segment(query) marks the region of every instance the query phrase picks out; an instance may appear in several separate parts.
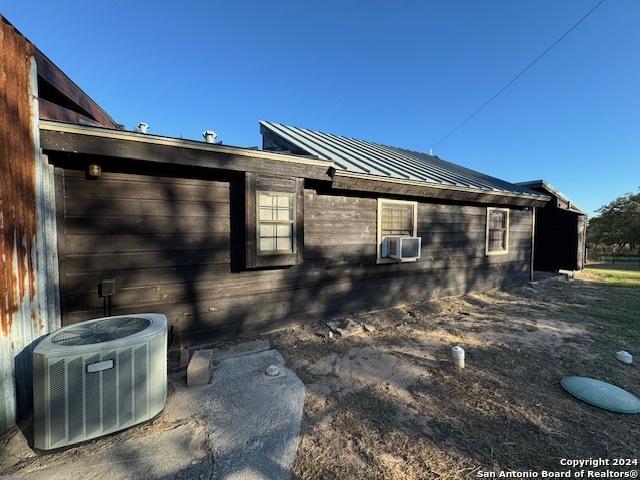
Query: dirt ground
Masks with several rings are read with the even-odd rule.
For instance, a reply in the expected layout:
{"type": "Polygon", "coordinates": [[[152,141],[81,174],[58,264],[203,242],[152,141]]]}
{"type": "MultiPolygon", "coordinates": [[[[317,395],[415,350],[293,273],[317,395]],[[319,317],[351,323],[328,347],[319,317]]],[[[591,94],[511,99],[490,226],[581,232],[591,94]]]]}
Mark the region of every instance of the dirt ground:
{"type": "MultiPolygon", "coordinates": [[[[301,437],[293,473],[297,479],[476,479],[481,472],[563,470],[559,459],[617,458],[638,459],[640,452],[640,416],[615,414],[592,407],[567,395],[558,384],[564,375],[584,375],[608,381],[640,395],[640,270],[602,266],[584,270],[575,281],[557,279],[523,287],[402,306],[353,316],[354,321],[375,326],[374,331],[345,338],[320,336],[329,332],[325,324],[310,324],[258,337],[270,340],[307,387],[301,437]],[[450,348],[459,344],[466,350],[467,368],[460,372],[451,365],[450,348]],[[627,350],[636,356],[634,366],[623,365],[614,358],[617,350],[627,350]]],[[[11,460],[11,472],[27,475],[41,468],[55,469],[84,454],[88,463],[117,456],[123,468],[141,468],[138,446],[159,436],[169,436],[178,453],[164,452],[170,463],[176,463],[180,452],[192,452],[204,443],[202,423],[197,417],[179,421],[184,415],[178,402],[169,401],[166,411],[152,422],[53,454],[36,456],[24,442],[15,444],[9,452],[8,435],[0,436],[0,459],[11,460]]],[[[181,478],[197,478],[191,472],[199,466],[186,458],[181,478]]],[[[170,388],[170,399],[176,399],[175,385],[170,388]]],[[[177,478],[173,472],[162,478],[177,478]]],[[[159,477],[150,470],[148,478],[159,477]]]]}
{"type": "Polygon", "coordinates": [[[577,281],[555,280],[505,291],[497,291],[411,305],[353,316],[354,321],[375,325],[376,331],[346,338],[323,338],[317,334],[328,330],[321,323],[275,332],[270,339],[307,386],[302,433],[293,475],[301,479],[445,479],[476,478],[479,471],[535,470],[567,470],[559,464],[560,459],[610,458],[638,458],[640,451],[640,416],[615,414],[592,407],[567,395],[558,384],[563,375],[584,375],[608,381],[638,394],[640,390],[640,368],[621,364],[615,358],[615,352],[624,349],[640,357],[640,275],[622,283],[605,275],[605,270],[591,269],[578,275],[577,281]],[[467,369],[457,372],[450,362],[450,348],[458,344],[466,350],[467,369]]]}

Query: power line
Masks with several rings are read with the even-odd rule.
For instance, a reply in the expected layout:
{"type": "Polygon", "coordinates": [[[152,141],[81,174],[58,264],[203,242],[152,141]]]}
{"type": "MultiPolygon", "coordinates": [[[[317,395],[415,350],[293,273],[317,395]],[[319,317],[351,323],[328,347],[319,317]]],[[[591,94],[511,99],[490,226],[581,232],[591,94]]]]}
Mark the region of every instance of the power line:
{"type": "Polygon", "coordinates": [[[547,48],[525,67],[515,76],[499,90],[469,115],[460,123],[437,141],[430,148],[434,148],[443,142],[466,124],[477,114],[500,95],[516,81],[527,71],[541,59],[567,36],[602,4],[606,0],[601,0],[584,15],[569,29],[547,48]]]}

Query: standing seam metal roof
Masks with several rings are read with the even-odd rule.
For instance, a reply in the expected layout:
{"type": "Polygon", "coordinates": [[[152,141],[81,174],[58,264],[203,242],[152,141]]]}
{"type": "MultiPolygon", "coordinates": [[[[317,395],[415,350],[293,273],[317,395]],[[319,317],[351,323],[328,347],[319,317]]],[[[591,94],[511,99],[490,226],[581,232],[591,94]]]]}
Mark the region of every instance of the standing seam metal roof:
{"type": "Polygon", "coordinates": [[[541,193],[527,189],[525,186],[513,184],[443,160],[436,156],[362,140],[264,121],[259,124],[264,128],[304,151],[321,159],[333,162],[337,168],[346,171],[405,180],[418,181],[445,186],[479,189],[496,192],[503,192],[544,197],[541,193]]]}

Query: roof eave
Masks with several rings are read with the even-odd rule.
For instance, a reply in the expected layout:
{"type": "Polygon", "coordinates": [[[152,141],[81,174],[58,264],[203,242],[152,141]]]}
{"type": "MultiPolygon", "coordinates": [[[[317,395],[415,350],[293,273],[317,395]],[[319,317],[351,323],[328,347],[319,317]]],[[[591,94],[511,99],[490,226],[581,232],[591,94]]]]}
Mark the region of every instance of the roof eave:
{"type": "Polygon", "coordinates": [[[416,187],[414,191],[416,196],[421,196],[417,193],[422,189],[423,191],[442,192],[435,198],[440,198],[454,200],[458,200],[455,194],[465,194],[469,197],[476,195],[478,201],[485,203],[496,203],[485,199],[493,198],[499,203],[511,203],[530,206],[543,206],[552,198],[543,194],[535,195],[523,194],[503,191],[484,189],[480,189],[458,186],[439,185],[439,184],[408,180],[397,179],[390,177],[382,177],[369,174],[363,174],[341,170],[336,170],[333,175],[334,179],[334,185],[338,184],[343,187],[347,184],[337,182],[336,179],[340,178],[347,179],[358,179],[390,185],[402,185],[416,187]]]}
{"type": "Polygon", "coordinates": [[[175,138],[92,126],[79,125],[56,121],[40,120],[40,129],[46,132],[54,132],[90,138],[115,140],[129,142],[133,144],[151,144],[166,147],[184,148],[206,152],[243,156],[314,167],[320,167],[331,172],[331,178],[327,175],[325,179],[331,181],[340,187],[355,190],[359,188],[355,185],[349,186],[343,180],[367,180],[372,192],[378,192],[391,189],[390,194],[402,195],[400,185],[412,187],[412,195],[453,200],[476,196],[478,199],[483,198],[485,202],[492,203],[485,199],[493,198],[499,203],[510,203],[535,206],[544,204],[552,198],[544,195],[531,195],[495,190],[446,185],[357,173],[340,169],[332,162],[314,159],[303,156],[243,148],[175,138]],[[422,196],[417,192],[426,192],[422,196]],[[380,188],[383,184],[387,187],[380,188]],[[431,195],[425,194],[430,191],[431,195]]]}
{"type": "Polygon", "coordinates": [[[41,130],[82,135],[93,137],[105,138],[165,146],[172,146],[191,149],[253,157],[267,158],[267,159],[329,168],[335,166],[330,161],[318,160],[306,156],[291,154],[283,154],[234,146],[224,145],[151,134],[146,134],[122,130],[117,130],[95,126],[91,126],[48,120],[40,120],[39,125],[41,130]]]}
{"type": "Polygon", "coordinates": [[[570,209],[563,209],[569,211],[586,216],[586,213],[571,200],[565,195],[543,179],[538,180],[521,182],[516,183],[516,184],[527,188],[534,187],[542,188],[546,190],[550,193],[569,205],[570,205],[570,209]]]}

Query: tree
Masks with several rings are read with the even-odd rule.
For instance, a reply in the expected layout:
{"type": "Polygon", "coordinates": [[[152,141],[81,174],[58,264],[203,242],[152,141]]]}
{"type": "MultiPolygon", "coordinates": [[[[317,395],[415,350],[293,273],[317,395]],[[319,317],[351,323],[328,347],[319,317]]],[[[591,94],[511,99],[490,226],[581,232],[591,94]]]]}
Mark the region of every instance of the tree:
{"type": "Polygon", "coordinates": [[[589,225],[588,236],[590,244],[601,244],[622,247],[628,244],[632,249],[640,245],[640,193],[632,194],[630,193],[619,198],[597,210],[598,215],[589,221],[589,225]]]}

